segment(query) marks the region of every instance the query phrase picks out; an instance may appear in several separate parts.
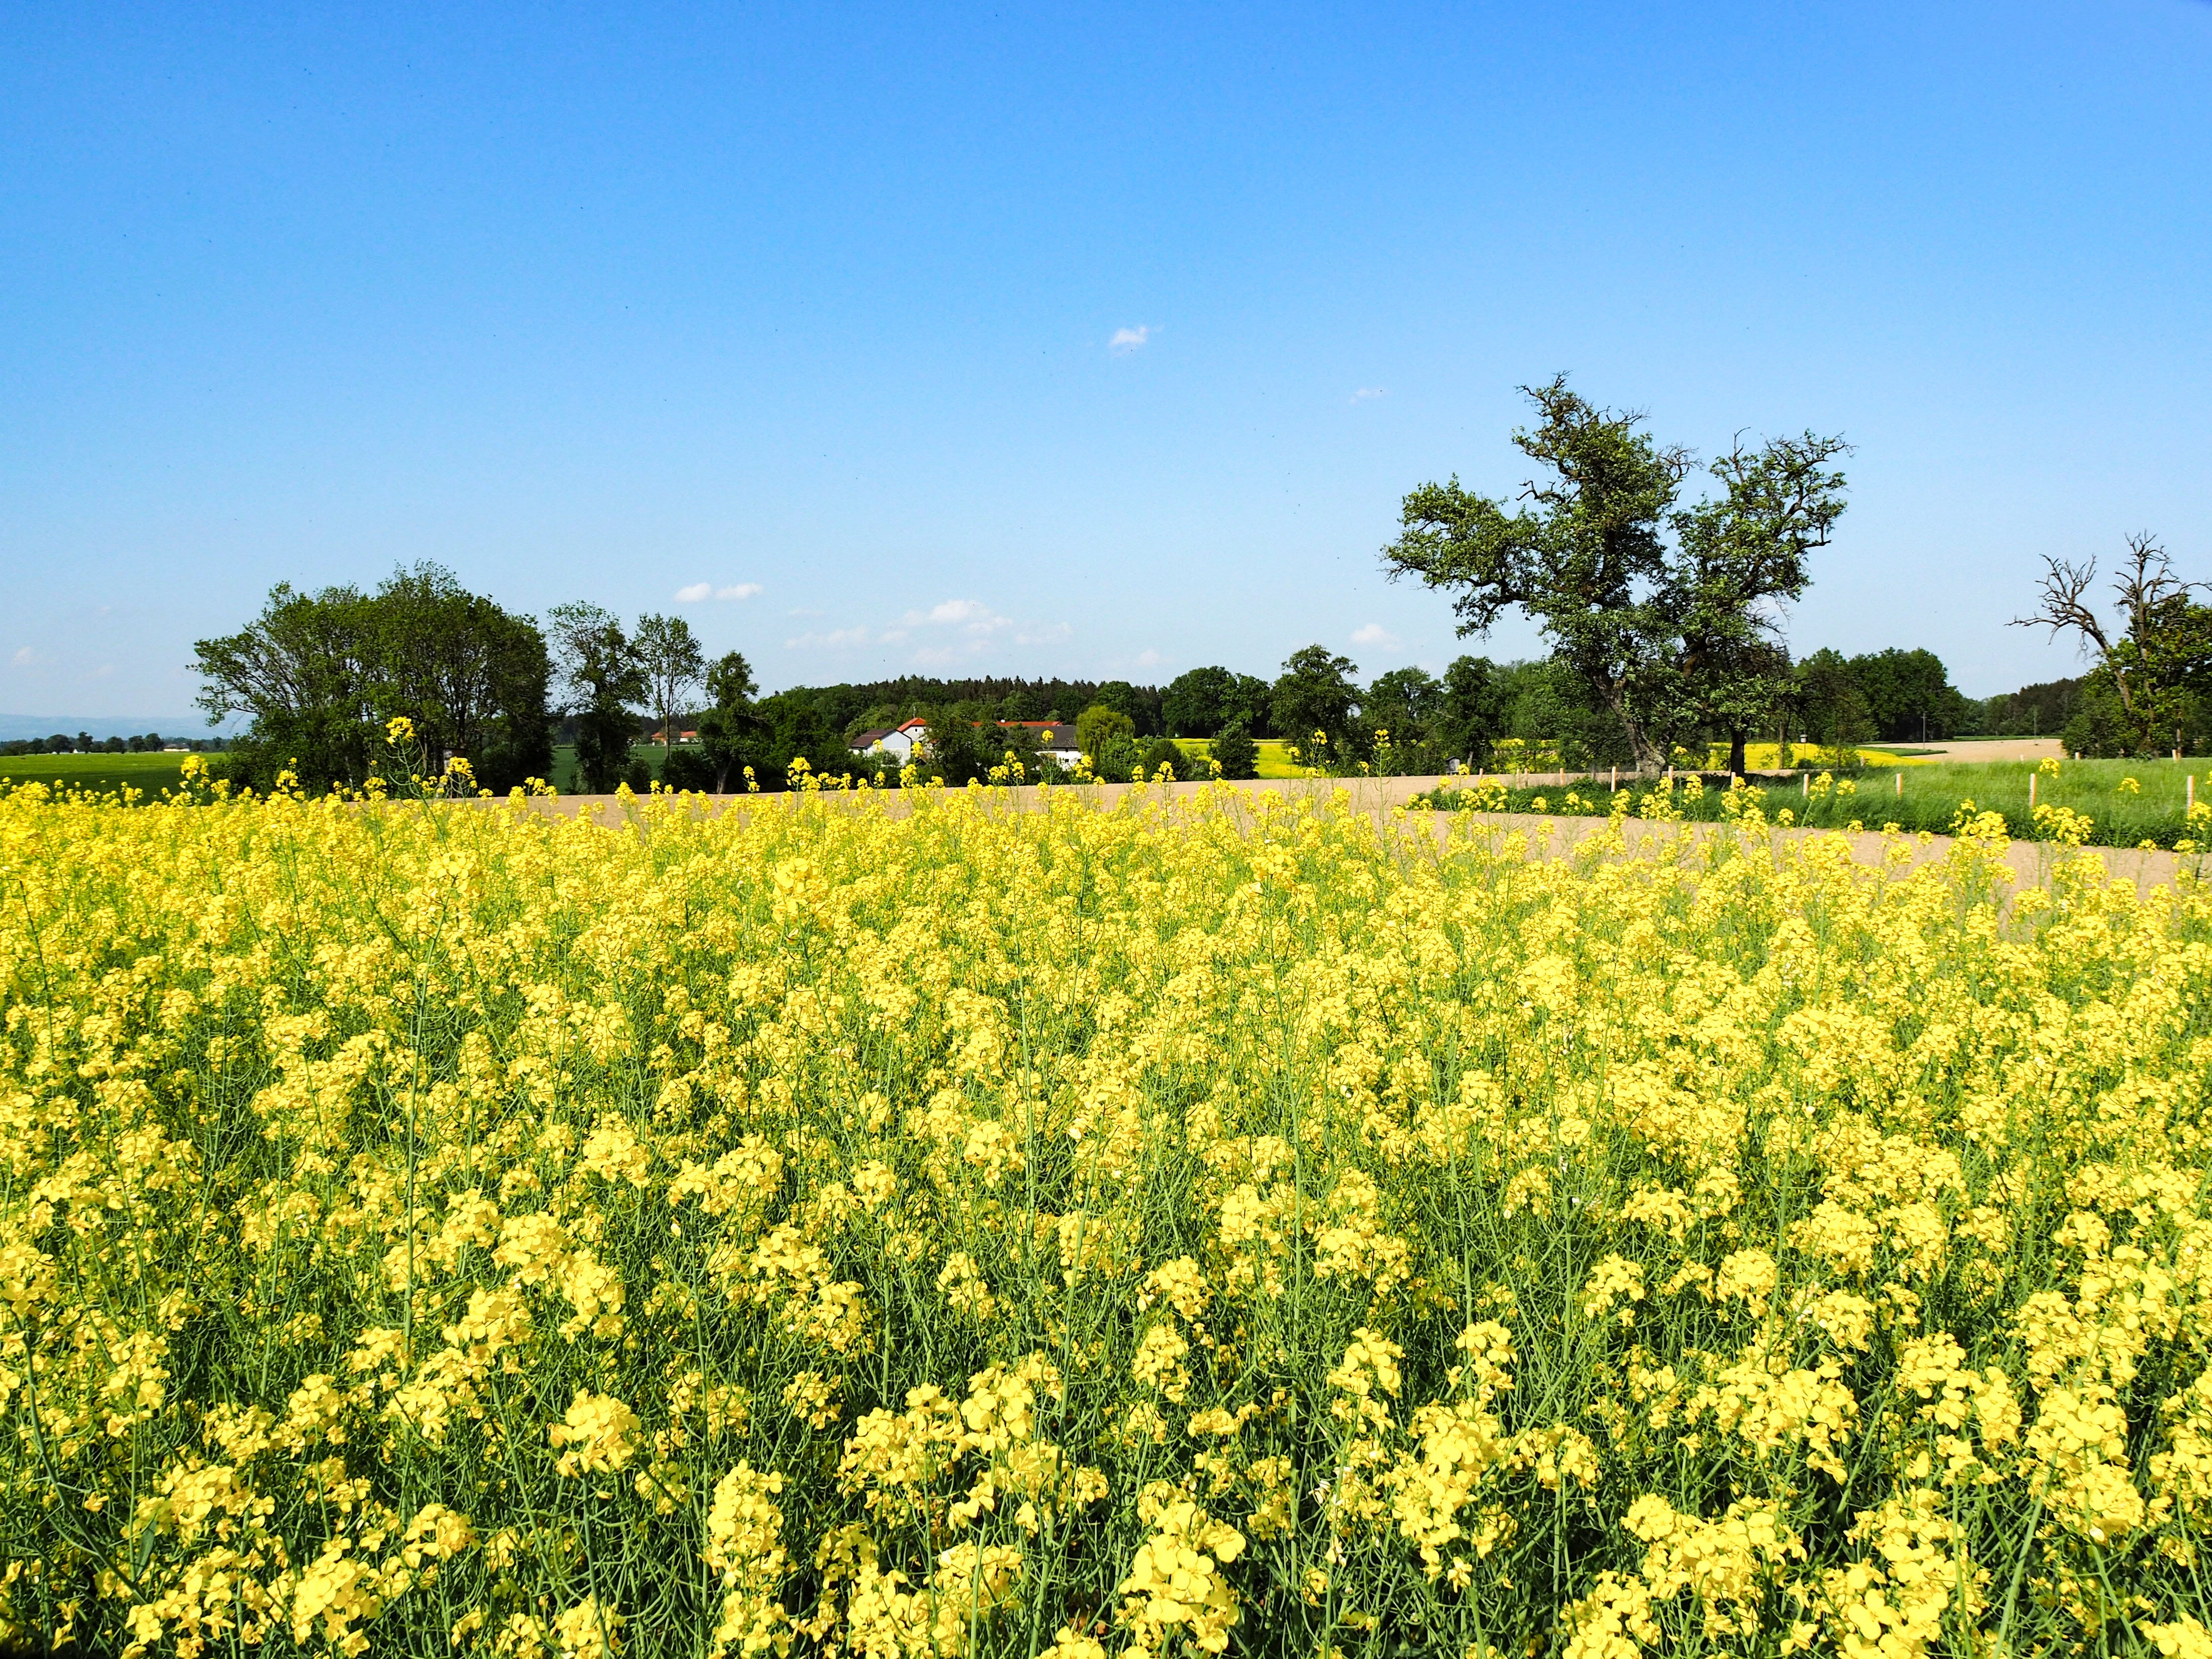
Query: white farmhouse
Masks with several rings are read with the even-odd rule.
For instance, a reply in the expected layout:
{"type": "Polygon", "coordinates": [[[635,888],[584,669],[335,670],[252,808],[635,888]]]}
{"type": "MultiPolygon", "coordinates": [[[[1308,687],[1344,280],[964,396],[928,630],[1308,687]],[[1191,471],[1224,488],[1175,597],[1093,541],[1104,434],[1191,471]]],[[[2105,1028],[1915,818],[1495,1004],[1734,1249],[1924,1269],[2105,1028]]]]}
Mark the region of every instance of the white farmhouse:
{"type": "Polygon", "coordinates": [[[918,753],[927,753],[927,720],[917,716],[893,727],[861,732],[853,737],[848,744],[853,753],[866,757],[879,750],[890,756],[902,767],[914,759],[918,753]]]}
{"type": "Polygon", "coordinates": [[[1063,767],[1072,768],[1083,753],[1076,739],[1075,722],[1072,720],[1001,720],[997,723],[1004,729],[1025,729],[1036,733],[1041,751],[1063,767]]]}

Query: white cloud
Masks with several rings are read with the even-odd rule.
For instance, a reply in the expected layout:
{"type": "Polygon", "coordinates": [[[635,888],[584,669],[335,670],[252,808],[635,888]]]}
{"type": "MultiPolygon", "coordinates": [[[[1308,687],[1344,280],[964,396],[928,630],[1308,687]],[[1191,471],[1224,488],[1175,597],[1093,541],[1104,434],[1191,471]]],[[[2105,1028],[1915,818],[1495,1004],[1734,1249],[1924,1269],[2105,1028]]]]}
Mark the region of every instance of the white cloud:
{"type": "Polygon", "coordinates": [[[878,628],[860,625],[803,633],[785,641],[790,649],[841,650],[866,646],[886,647],[915,641],[914,662],[935,667],[973,658],[994,644],[1008,641],[1024,646],[1056,642],[1070,637],[1073,629],[1065,623],[1024,622],[997,613],[983,602],[968,599],[950,599],[926,609],[909,610],[891,626],[878,628]]]}
{"type": "Polygon", "coordinates": [[[1152,331],[1151,325],[1139,325],[1133,327],[1123,327],[1117,330],[1109,341],[1109,349],[1118,355],[1126,355],[1139,349],[1147,343],[1152,331]]]}
{"type": "Polygon", "coordinates": [[[785,641],[787,647],[796,649],[846,649],[868,643],[871,637],[867,628],[857,626],[823,632],[810,632],[785,641]]]}
{"type": "Polygon", "coordinates": [[[1139,654],[1135,659],[1135,665],[1141,668],[1148,668],[1157,665],[1162,659],[1160,653],[1154,649],[1147,648],[1139,654]]]}
{"type": "Polygon", "coordinates": [[[744,583],[717,586],[711,583],[702,581],[688,585],[677,590],[674,598],[680,603],[695,603],[709,599],[743,601],[755,596],[763,591],[762,584],[744,583]]]}
{"type": "Polygon", "coordinates": [[[1355,404],[1380,398],[1387,395],[1387,388],[1379,386],[1357,388],[1352,394],[1350,401],[1355,404]]]}
{"type": "Polygon", "coordinates": [[[675,601],[681,603],[693,603],[708,599],[712,592],[712,584],[701,582],[685,586],[677,590],[674,595],[675,601]]]}
{"type": "Polygon", "coordinates": [[[31,647],[27,646],[18,649],[10,659],[11,665],[18,667],[29,667],[46,661],[31,647]]]}
{"type": "Polygon", "coordinates": [[[744,601],[763,592],[762,584],[748,582],[719,587],[714,592],[714,598],[720,600],[744,601]]]}
{"type": "Polygon", "coordinates": [[[1364,647],[1394,647],[1398,642],[1397,637],[1388,631],[1378,623],[1370,622],[1354,630],[1351,636],[1352,642],[1364,647]]]}
{"type": "Polygon", "coordinates": [[[995,612],[978,600],[957,599],[942,602],[926,611],[909,611],[901,620],[908,626],[959,627],[975,637],[992,634],[1015,626],[1014,620],[995,612]]]}

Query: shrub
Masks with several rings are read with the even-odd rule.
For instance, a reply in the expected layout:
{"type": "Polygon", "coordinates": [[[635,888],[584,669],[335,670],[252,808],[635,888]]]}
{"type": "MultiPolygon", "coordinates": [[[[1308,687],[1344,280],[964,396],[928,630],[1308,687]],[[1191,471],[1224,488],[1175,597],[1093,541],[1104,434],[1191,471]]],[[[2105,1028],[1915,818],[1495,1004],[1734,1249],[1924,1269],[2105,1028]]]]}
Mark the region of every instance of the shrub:
{"type": "Polygon", "coordinates": [[[714,792],[716,781],[715,767],[705,754],[696,749],[675,748],[666,754],[662,762],[660,781],[665,788],[674,791],[686,791],[705,793],[714,792]]]}
{"type": "Polygon", "coordinates": [[[1231,720],[1212,742],[1209,758],[1218,766],[1221,777],[1231,780],[1250,780],[1257,777],[1258,748],[1243,720],[1231,720]]]}
{"type": "Polygon", "coordinates": [[[1152,739],[1143,747],[1140,758],[1147,779],[1156,777],[1160,768],[1165,765],[1172,780],[1186,780],[1194,775],[1190,757],[1171,739],[1164,737],[1152,739]]]}

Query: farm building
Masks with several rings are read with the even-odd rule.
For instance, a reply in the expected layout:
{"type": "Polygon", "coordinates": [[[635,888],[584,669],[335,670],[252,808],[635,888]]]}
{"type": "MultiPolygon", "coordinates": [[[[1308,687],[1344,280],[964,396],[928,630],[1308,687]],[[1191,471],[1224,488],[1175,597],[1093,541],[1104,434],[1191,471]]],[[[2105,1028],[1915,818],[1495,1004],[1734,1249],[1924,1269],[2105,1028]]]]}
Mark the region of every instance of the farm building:
{"type": "Polygon", "coordinates": [[[1037,734],[1040,751],[1064,767],[1072,767],[1083,753],[1076,740],[1075,722],[1072,720],[1000,720],[998,725],[1004,729],[1026,729],[1037,734]]]}
{"type": "Polygon", "coordinates": [[[891,756],[902,766],[927,750],[926,720],[917,716],[893,727],[864,731],[854,735],[848,742],[853,753],[865,756],[881,750],[891,756]]]}

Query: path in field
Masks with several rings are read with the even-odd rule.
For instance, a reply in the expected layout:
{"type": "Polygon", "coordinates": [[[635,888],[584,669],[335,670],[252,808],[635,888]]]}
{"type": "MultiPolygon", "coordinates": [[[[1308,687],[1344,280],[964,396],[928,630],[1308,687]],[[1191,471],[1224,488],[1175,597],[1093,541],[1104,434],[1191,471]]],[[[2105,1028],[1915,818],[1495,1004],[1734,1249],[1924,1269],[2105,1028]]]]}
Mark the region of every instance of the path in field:
{"type": "Polygon", "coordinates": [[[2033,762],[2047,758],[2063,759],[2061,739],[2054,738],[2013,738],[1974,741],[1921,744],[1905,743],[1885,746],[1918,757],[1950,762],[2033,762]]]}
{"type": "MultiPolygon", "coordinates": [[[[1288,780],[1140,786],[1148,799],[1164,803],[1187,801],[1218,788],[1247,797],[1272,794],[1293,799],[1323,799],[1341,789],[1354,809],[1383,821],[1395,808],[1449,780],[1431,776],[1356,780],[1288,780]]],[[[1524,836],[1534,857],[1560,857],[1606,827],[1604,818],[1454,811],[1429,814],[1438,838],[1480,834],[1496,842],[1512,833],[1524,836]]],[[[1759,835],[1778,859],[1788,846],[1820,836],[1841,839],[1856,862],[1881,868],[1896,847],[1910,854],[1901,870],[1944,860],[1953,844],[1949,836],[1771,828],[1759,835]]],[[[2179,874],[2197,874],[2204,860],[2164,851],[2087,847],[2103,863],[2109,878],[2133,882],[2140,890],[2172,884],[2179,874]]],[[[1110,810],[1140,785],[1102,784],[992,790],[984,798],[994,810],[1037,811],[1050,800],[1073,799],[1110,810]]],[[[1632,856],[1655,854],[1685,837],[1698,844],[1733,838],[1742,846],[1747,840],[1726,823],[1674,823],[1631,818],[1624,822],[1625,842],[1632,856]]],[[[857,804],[856,797],[836,793],[809,795],[787,793],[691,798],[705,811],[787,811],[804,802],[857,804]]],[[[2070,855],[2042,842],[2013,841],[2003,860],[2014,876],[2015,890],[2046,884],[2056,857],[2070,855]]],[[[565,796],[530,805],[565,816],[586,816],[611,828],[623,822],[623,804],[617,796],[565,796]]],[[[887,791],[872,795],[891,817],[904,817],[911,805],[906,792],[887,791]]]]}

